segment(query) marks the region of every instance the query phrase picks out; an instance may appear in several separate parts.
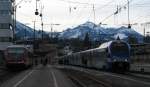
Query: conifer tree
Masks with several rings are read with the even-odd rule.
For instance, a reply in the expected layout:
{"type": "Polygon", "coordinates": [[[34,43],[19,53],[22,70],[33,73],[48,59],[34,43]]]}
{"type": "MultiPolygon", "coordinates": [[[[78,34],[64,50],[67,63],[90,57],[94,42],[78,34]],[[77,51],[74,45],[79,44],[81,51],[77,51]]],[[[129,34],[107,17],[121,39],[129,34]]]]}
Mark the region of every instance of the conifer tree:
{"type": "Polygon", "coordinates": [[[89,36],[89,35],[90,34],[86,33],[83,43],[83,46],[85,50],[92,48],[91,47],[91,42],[89,36]]]}
{"type": "Polygon", "coordinates": [[[137,44],[138,42],[137,38],[134,36],[129,36],[128,39],[128,43],[133,44],[137,44]]]}

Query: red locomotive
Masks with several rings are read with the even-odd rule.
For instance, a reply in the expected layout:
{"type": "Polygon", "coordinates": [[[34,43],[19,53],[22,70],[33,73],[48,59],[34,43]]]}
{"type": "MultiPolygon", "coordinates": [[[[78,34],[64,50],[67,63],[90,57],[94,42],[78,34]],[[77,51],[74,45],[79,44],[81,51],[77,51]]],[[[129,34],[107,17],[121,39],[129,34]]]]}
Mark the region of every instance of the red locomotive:
{"type": "Polygon", "coordinates": [[[32,55],[33,50],[32,52],[32,46],[26,45],[11,45],[13,46],[8,46],[5,52],[5,56],[6,66],[9,68],[25,68],[31,66],[33,62],[32,55]]]}

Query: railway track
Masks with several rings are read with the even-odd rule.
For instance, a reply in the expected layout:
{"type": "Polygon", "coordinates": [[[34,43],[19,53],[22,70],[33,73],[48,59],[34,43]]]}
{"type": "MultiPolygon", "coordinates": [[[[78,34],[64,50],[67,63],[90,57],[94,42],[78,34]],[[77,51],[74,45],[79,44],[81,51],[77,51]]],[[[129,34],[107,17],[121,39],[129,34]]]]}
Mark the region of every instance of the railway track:
{"type": "Polygon", "coordinates": [[[63,71],[67,74],[68,78],[70,78],[77,86],[78,87],[112,87],[112,84],[108,82],[101,79],[99,79],[96,77],[92,75],[86,73],[74,71],[72,70],[73,71],[67,70],[63,71]]]}
{"type": "MultiPolygon", "coordinates": [[[[78,67],[74,68],[73,66],[73,70],[74,69],[78,71],[82,71],[85,72],[89,74],[92,74],[92,71],[94,71],[98,73],[100,72],[103,73],[107,74],[108,73],[109,74],[122,76],[133,77],[138,79],[142,79],[143,81],[143,79],[148,80],[149,83],[150,81],[150,73],[146,72],[147,73],[143,72],[131,71],[130,72],[122,73],[114,73],[101,70],[101,71],[93,69],[85,68],[78,67]]],[[[61,68],[65,69],[63,68],[71,69],[72,70],[72,66],[71,68],[67,67],[60,67],[58,68],[61,68]]]]}
{"type": "Polygon", "coordinates": [[[144,75],[150,75],[150,72],[138,71],[130,71],[130,73],[132,73],[144,75]]]}
{"type": "Polygon", "coordinates": [[[64,66],[62,67],[57,67],[62,70],[63,70],[68,77],[74,82],[80,86],[78,87],[150,87],[150,75],[139,74],[135,73],[123,73],[125,74],[114,73],[102,71],[91,69],[84,68],[78,67],[72,67],[74,66],[68,67],[64,67],[64,66]],[[95,85],[90,86],[90,83],[95,85]]]}
{"type": "Polygon", "coordinates": [[[139,73],[129,72],[123,75],[139,80],[147,82],[150,82],[150,74],[145,74],[138,72],[139,73]]]}

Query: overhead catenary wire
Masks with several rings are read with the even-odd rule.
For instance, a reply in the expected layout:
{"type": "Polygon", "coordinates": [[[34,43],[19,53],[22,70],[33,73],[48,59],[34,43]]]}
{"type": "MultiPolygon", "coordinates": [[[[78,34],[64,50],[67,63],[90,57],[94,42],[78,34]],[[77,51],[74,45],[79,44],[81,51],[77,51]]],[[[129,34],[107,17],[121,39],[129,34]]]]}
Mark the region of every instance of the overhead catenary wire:
{"type": "Polygon", "coordinates": [[[116,0],[111,0],[111,1],[103,5],[98,8],[94,9],[97,10],[101,10],[108,6],[116,0]]]}
{"type": "MultiPolygon", "coordinates": [[[[82,4],[89,5],[94,5],[91,3],[84,3],[75,1],[65,0],[58,0],[61,1],[70,3],[77,4],[81,4],[84,5],[82,4]]],[[[99,4],[93,4],[96,5],[101,5],[99,4]]]]}
{"type": "Polygon", "coordinates": [[[128,3],[130,3],[134,0],[131,0],[128,2],[123,6],[119,8],[118,9],[118,10],[114,12],[103,19],[99,24],[103,23],[105,21],[114,15],[118,14],[118,12],[117,11],[120,10],[128,5],[128,3]]]}
{"type": "Polygon", "coordinates": [[[23,2],[25,0],[21,0],[17,3],[16,4],[15,6],[17,6],[23,2]]]}
{"type": "MultiPolygon", "coordinates": [[[[63,2],[71,3],[71,4],[78,4],[78,5],[87,5],[87,6],[100,5],[100,4],[93,4],[93,3],[82,3],[82,2],[78,2],[78,1],[71,1],[71,0],[59,0],[59,1],[63,1],[63,2]]],[[[114,0],[112,0],[111,1],[103,5],[103,6],[100,7],[100,9],[102,9],[111,4],[114,0]]],[[[93,14],[93,12],[95,13],[96,16],[96,13],[95,12],[96,10],[99,10],[98,8],[95,8],[95,6],[94,7],[95,9],[94,9],[94,12],[93,9],[92,9],[92,14],[93,14]]],[[[69,6],[69,11],[70,11],[70,13],[72,12],[71,6],[69,6]]],[[[81,17],[81,14],[79,14],[79,17],[81,17]]],[[[96,17],[93,18],[96,19],[96,17]]],[[[76,20],[79,19],[79,18],[76,19],[76,20]]],[[[92,8],[93,8],[93,7],[92,8]]],[[[71,15],[71,14],[70,14],[71,15]]],[[[90,15],[91,16],[91,15],[90,15]]],[[[78,17],[78,16],[77,17],[78,17]]]]}
{"type": "Polygon", "coordinates": [[[93,14],[94,24],[95,22],[95,16],[96,18],[95,7],[93,3],[93,5],[93,14]]]}
{"type": "MultiPolygon", "coordinates": [[[[111,1],[97,8],[95,6],[95,10],[94,8],[95,12],[98,10],[100,11],[101,10],[105,8],[110,5],[110,4],[114,2],[114,0],[111,0],[111,1]]],[[[89,14],[88,19],[89,20],[93,13],[93,8],[89,14]]],[[[93,5],[95,5],[94,3],[93,5]]],[[[95,13],[95,15],[96,15],[96,14],[95,13]]]]}
{"type": "MultiPolygon", "coordinates": [[[[82,4],[83,6],[84,7],[80,8],[78,14],[72,18],[73,23],[75,24],[77,21],[78,20],[82,18],[80,17],[82,17],[84,13],[84,9],[88,6],[90,6],[86,4],[82,4]]],[[[76,9],[78,9],[77,7],[76,9]]],[[[78,5],[79,5],[79,4],[78,3],[78,5]]],[[[77,12],[76,11],[76,13],[77,13],[77,12]]],[[[73,15],[73,14],[72,13],[72,15],[73,15]]]]}
{"type": "MultiPolygon", "coordinates": [[[[73,1],[68,0],[70,1],[66,0],[68,1],[64,0],[60,0],[62,1],[71,3],[76,4],[82,4],[93,5],[90,3],[85,3],[73,1]]],[[[104,22],[105,21],[110,18],[110,17],[114,15],[115,12],[113,12],[113,13],[104,18],[100,23],[104,22]]],[[[104,8],[113,2],[115,0],[113,0],[109,2],[102,6],[102,7],[99,8],[102,9],[103,9],[103,6],[105,7],[104,8]]],[[[119,8],[119,10],[124,9],[122,8],[126,9],[126,5],[128,5],[128,3],[123,6],[119,8]]],[[[129,2],[133,1],[134,0],[130,0],[129,2]]],[[[95,10],[100,10],[98,9],[96,8],[95,10]]],[[[129,17],[128,20],[129,21],[129,17]]],[[[96,5],[97,5],[97,4],[96,3],[96,5]]],[[[93,11],[92,12],[93,14],[93,11]]],[[[90,14],[90,16],[91,16],[91,15],[90,14]]],[[[129,22],[129,23],[130,23],[131,22],[129,22]]]]}
{"type": "MultiPolygon", "coordinates": [[[[95,4],[93,4],[92,7],[91,13],[90,14],[88,18],[91,16],[91,14],[93,14],[94,24],[96,21],[95,22],[96,16],[95,18],[96,13],[95,12],[97,11],[94,11],[99,9],[95,8],[95,4]]],[[[100,7],[100,9],[103,9],[104,8],[113,2],[115,0],[111,0],[111,1],[107,3],[100,7]]],[[[84,4],[87,6],[91,6],[91,3],[90,5],[88,4],[84,4]]],[[[80,17],[82,17],[80,13],[79,16],[80,17]]],[[[77,17],[77,19],[78,19],[78,18],[77,17]]],[[[88,19],[88,20],[89,20],[90,19],[88,19]]]]}
{"type": "MultiPolygon", "coordinates": [[[[150,7],[149,5],[150,3],[146,3],[144,2],[143,4],[142,0],[139,1],[142,1],[137,3],[136,1],[136,3],[132,3],[130,4],[130,8],[135,9],[136,7],[136,11],[138,9],[140,11],[135,17],[132,21],[131,19],[131,23],[139,22],[143,21],[143,17],[149,16],[144,14],[144,15],[142,14],[144,13],[140,12],[147,9],[147,12],[146,13],[148,13],[148,8],[150,7]]],[[[145,13],[145,11],[143,12],[145,13]]],[[[132,0],[132,1],[133,1],[134,0],[132,0]]]]}
{"type": "MultiPolygon", "coordinates": [[[[115,1],[113,0],[110,1],[102,6],[99,7],[99,9],[97,8],[95,8],[95,4],[84,3],[80,3],[78,2],[78,5],[85,5],[84,8],[87,6],[93,6],[89,8],[92,8],[91,12],[88,18],[88,21],[91,15],[92,14],[94,15],[92,16],[94,20],[94,24],[95,22],[96,16],[95,18],[96,12],[95,14],[96,10],[99,10],[103,9],[109,5],[113,2],[115,1]]],[[[80,14],[76,17],[73,17],[77,19],[75,20],[80,19],[78,17],[83,17],[81,15],[83,14],[80,14]]],[[[73,3],[72,1],[68,1],[68,3],[70,3],[77,4],[77,2],[73,3]]],[[[83,9],[79,11],[81,11],[84,9],[82,8],[83,9]]],[[[62,0],[65,1],[67,0],[62,0]]],[[[84,12],[79,12],[82,13],[84,12]]],[[[71,15],[71,14],[70,13],[70,15],[71,15]]]]}
{"type": "MultiPolygon", "coordinates": [[[[146,15],[142,15],[142,12],[141,12],[136,16],[134,17],[137,17],[133,20],[134,19],[130,20],[130,23],[128,24],[133,25],[137,25],[139,20],[139,22],[143,21],[143,17],[147,16],[146,15]],[[139,15],[140,15],[140,16],[139,17],[139,15]]],[[[131,7],[135,9],[135,7],[139,7],[135,5],[137,5],[137,3],[134,3],[130,4],[130,9],[131,7]]],[[[130,0],[130,2],[132,1],[134,0],[130,0]]],[[[141,7],[140,9],[142,10],[141,7]]],[[[145,9],[145,8],[144,7],[144,9],[145,9]]],[[[128,11],[129,11],[129,10],[128,9],[128,11]]],[[[128,18],[128,20],[129,20],[129,19],[128,18]]]]}
{"type": "MultiPolygon", "coordinates": [[[[89,6],[89,4],[80,4],[74,3],[76,4],[72,3],[71,2],[72,14],[69,15],[73,15],[69,18],[70,19],[68,20],[73,19],[73,22],[75,18],[75,21],[79,21],[80,23],[81,20],[79,19],[85,19],[86,21],[86,18],[84,18],[88,16],[86,15],[90,15],[88,13],[90,13],[91,12],[91,14],[92,14],[90,18],[94,19],[93,18],[93,13],[91,3],[89,6]],[[88,9],[88,12],[87,10],[86,12],[87,8],[84,9],[83,6],[86,5],[84,6],[89,8],[87,9],[91,8],[90,9],[90,12],[89,11],[88,9]],[[76,10],[74,8],[75,6],[76,10]],[[79,11],[81,12],[76,12],[79,11]],[[84,14],[85,16],[83,16],[84,14]],[[82,11],[83,10],[85,11],[82,11]]],[[[101,18],[99,17],[98,16],[99,16],[97,10],[98,10],[102,11],[100,10],[103,9],[103,6],[105,7],[104,8],[106,7],[113,4],[109,3],[110,4],[107,3],[105,3],[107,4],[109,5],[105,5],[101,6],[99,7],[100,9],[98,9],[98,7],[99,6],[95,6],[96,13],[97,15],[96,16],[98,17],[94,17],[97,18],[99,18],[100,22],[101,20],[105,22],[105,23],[109,21],[106,21],[111,19],[109,19],[111,16],[110,17],[111,13],[114,13],[116,11],[112,12],[111,11],[114,11],[112,10],[107,14],[103,16],[105,17],[102,16],[101,18]]],[[[127,9],[121,8],[123,9],[121,10],[127,12],[125,10],[127,9]]],[[[64,0],[67,1],[72,1],[70,0],[64,0]]],[[[137,6],[138,8],[138,5],[134,5],[137,6]]],[[[99,21],[97,19],[95,20],[99,21]]],[[[137,17],[136,15],[135,17],[137,17]]],[[[78,22],[74,22],[76,23],[78,22]]],[[[107,9],[106,10],[104,9],[106,11],[107,9]]]]}

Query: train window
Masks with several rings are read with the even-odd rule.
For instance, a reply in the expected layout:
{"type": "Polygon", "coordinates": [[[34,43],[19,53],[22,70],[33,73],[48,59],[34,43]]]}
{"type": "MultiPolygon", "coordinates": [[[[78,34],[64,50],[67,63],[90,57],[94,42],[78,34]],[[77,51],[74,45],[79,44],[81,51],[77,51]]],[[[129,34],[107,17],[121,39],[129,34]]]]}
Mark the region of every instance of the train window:
{"type": "Polygon", "coordinates": [[[129,52],[128,45],[125,43],[112,43],[111,48],[112,55],[113,54],[119,54],[128,53],[129,52]]]}
{"type": "Polygon", "coordinates": [[[22,48],[9,48],[8,51],[8,53],[23,53],[24,51],[24,49],[22,48]]]}
{"type": "Polygon", "coordinates": [[[97,57],[101,54],[99,52],[95,52],[95,56],[97,57]]]}

